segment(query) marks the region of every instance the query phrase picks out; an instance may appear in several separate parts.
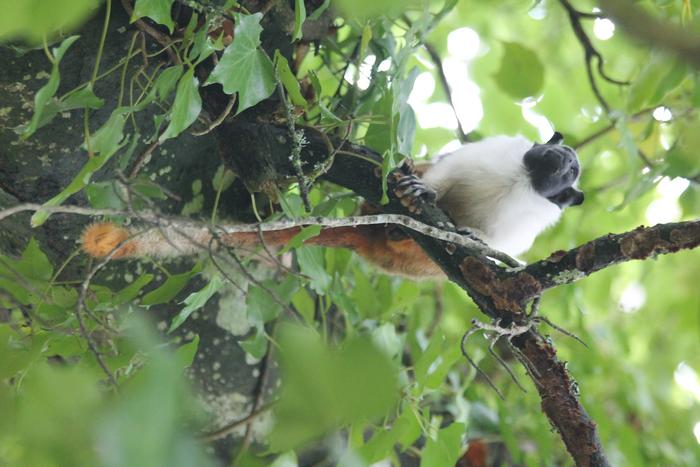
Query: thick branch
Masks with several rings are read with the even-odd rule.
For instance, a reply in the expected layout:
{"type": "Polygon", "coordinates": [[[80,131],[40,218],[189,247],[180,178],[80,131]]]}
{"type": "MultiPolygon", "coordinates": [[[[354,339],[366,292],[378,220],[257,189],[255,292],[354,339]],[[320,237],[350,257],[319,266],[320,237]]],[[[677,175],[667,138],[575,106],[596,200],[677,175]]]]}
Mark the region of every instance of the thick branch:
{"type": "Polygon", "coordinates": [[[576,281],[604,268],[626,261],[649,259],[661,254],[675,253],[679,250],[697,248],[700,244],[700,220],[685,222],[662,224],[651,227],[640,227],[632,231],[620,234],[604,236],[566,252],[562,251],[555,252],[548,258],[529,265],[522,271],[534,278],[540,283],[540,289],[544,290],[576,281]]]}
{"type": "Polygon", "coordinates": [[[684,29],[653,17],[628,0],[601,0],[601,7],[618,25],[628,33],[645,43],[671,51],[696,68],[700,68],[700,35],[694,33],[687,29],[684,29]]]}

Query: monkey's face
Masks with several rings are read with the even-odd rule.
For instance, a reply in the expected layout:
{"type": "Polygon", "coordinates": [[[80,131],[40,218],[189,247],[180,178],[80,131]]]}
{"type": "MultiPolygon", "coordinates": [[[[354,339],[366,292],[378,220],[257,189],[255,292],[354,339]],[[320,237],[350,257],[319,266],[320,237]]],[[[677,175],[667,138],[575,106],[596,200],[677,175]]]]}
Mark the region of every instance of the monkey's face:
{"type": "Polygon", "coordinates": [[[562,209],[568,206],[580,205],[584,199],[583,193],[574,187],[580,173],[580,167],[576,152],[571,148],[561,144],[563,140],[561,134],[555,133],[551,140],[544,144],[536,144],[523,156],[523,162],[530,177],[533,188],[541,195],[557,205],[562,209]]]}

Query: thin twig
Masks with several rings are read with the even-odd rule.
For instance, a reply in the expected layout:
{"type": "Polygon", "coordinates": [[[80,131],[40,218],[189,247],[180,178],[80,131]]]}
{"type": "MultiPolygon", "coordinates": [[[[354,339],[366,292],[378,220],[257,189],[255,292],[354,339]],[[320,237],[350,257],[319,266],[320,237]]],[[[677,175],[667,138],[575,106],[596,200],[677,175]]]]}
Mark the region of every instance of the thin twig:
{"type": "Polygon", "coordinates": [[[581,21],[582,18],[587,18],[587,14],[579,11],[574,8],[568,0],[558,0],[567,13],[574,33],[584,50],[584,54],[586,70],[590,85],[594,94],[606,113],[610,112],[609,105],[599,89],[593,73],[592,63],[595,59],[597,63],[597,71],[604,80],[617,85],[628,85],[629,81],[622,81],[611,78],[606,72],[604,68],[604,58],[593,44],[590,38],[583,28],[581,21]]]}
{"type": "Polygon", "coordinates": [[[423,45],[436,67],[443,89],[449,100],[457,124],[457,128],[456,130],[459,141],[465,143],[470,140],[469,133],[465,132],[459,117],[457,110],[456,103],[443,67],[442,60],[432,44],[426,42],[423,45]]]}
{"type": "Polygon", "coordinates": [[[243,418],[232,422],[212,432],[204,434],[199,437],[199,440],[203,442],[211,442],[222,438],[264,413],[271,409],[275,405],[275,400],[258,408],[259,409],[253,411],[243,418]]]}
{"type": "Polygon", "coordinates": [[[226,118],[230,113],[233,108],[236,101],[237,94],[233,93],[225,108],[219,116],[213,121],[204,129],[199,131],[191,131],[191,134],[195,136],[202,136],[210,132],[217,127],[221,125],[226,118]]]}

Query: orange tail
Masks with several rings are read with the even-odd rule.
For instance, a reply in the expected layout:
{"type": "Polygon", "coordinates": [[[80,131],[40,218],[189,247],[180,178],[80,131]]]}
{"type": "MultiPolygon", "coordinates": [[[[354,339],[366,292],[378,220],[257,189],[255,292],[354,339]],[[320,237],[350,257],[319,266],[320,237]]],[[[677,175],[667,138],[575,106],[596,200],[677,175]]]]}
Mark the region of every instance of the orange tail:
{"type": "MultiPolygon", "coordinates": [[[[410,239],[393,240],[389,238],[384,226],[367,226],[327,228],[322,230],[318,236],[307,239],[306,244],[351,249],[387,272],[412,277],[439,277],[443,275],[441,271],[414,241],[410,239]]],[[[188,231],[168,233],[158,229],[154,229],[134,235],[134,231],[109,223],[97,223],[89,226],[82,235],[82,249],[93,257],[102,258],[113,252],[112,259],[147,256],[167,258],[195,254],[209,246],[217,247],[216,243],[211,243],[211,233],[206,229],[199,228],[188,231]]],[[[256,232],[240,232],[220,235],[219,240],[228,247],[239,248],[257,248],[261,243],[260,234],[256,232]]],[[[287,229],[263,232],[264,243],[273,249],[283,246],[300,231],[299,226],[287,229]]]]}
{"type": "Polygon", "coordinates": [[[132,242],[127,241],[131,235],[129,231],[112,223],[107,222],[105,223],[96,223],[91,225],[86,228],[82,235],[82,247],[85,252],[94,257],[100,258],[105,257],[117,249],[112,256],[112,258],[122,258],[131,254],[134,248],[132,242]]]}

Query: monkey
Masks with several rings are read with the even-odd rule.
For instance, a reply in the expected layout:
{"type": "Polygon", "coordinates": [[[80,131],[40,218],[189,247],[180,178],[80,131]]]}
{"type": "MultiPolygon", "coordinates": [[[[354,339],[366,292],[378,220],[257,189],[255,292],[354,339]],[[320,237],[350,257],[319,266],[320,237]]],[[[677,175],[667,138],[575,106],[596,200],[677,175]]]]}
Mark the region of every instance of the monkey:
{"type": "MultiPolygon", "coordinates": [[[[562,135],[557,132],[544,144],[534,143],[521,136],[495,136],[464,145],[455,151],[441,156],[433,164],[416,166],[416,174],[403,177],[397,185],[398,196],[410,199],[425,198],[436,203],[451,218],[458,230],[471,232],[492,248],[514,257],[528,250],[542,231],[557,222],[565,208],[582,204],[585,196],[577,187],[581,169],[576,152],[564,144],[562,135]]],[[[319,235],[306,240],[306,244],[350,249],[388,273],[413,278],[445,277],[443,272],[412,238],[398,234],[399,229],[380,225],[365,225],[354,227],[323,228],[319,235]]],[[[212,242],[212,233],[203,229],[190,233],[188,239],[176,235],[165,237],[162,229],[153,229],[133,238],[132,230],[109,223],[98,223],[88,227],[82,235],[82,250],[95,257],[124,258],[150,256],[170,257],[196,253],[199,248],[212,242]]],[[[275,231],[223,233],[215,239],[232,248],[251,249],[261,245],[261,237],[267,247],[281,247],[300,231],[299,227],[275,231]]],[[[376,209],[364,204],[363,213],[376,209]]]]}

